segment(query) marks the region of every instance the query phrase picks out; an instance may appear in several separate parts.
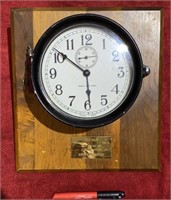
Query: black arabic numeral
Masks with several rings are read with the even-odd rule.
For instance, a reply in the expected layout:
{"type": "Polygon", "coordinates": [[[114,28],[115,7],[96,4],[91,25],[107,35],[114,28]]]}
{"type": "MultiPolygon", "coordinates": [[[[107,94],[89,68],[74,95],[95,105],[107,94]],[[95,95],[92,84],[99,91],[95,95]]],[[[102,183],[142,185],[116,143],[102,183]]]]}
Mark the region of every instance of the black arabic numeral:
{"type": "Polygon", "coordinates": [[[66,41],[67,45],[67,50],[74,50],[74,40],[72,38],[71,40],[67,39],[66,41]]]}
{"type": "Polygon", "coordinates": [[[113,60],[114,61],[119,61],[119,52],[118,51],[114,51],[112,52],[113,60]]]}
{"type": "Polygon", "coordinates": [[[119,92],[118,84],[116,84],[112,90],[111,91],[111,92],[115,92],[117,95],[119,92]]]}
{"type": "Polygon", "coordinates": [[[54,63],[63,63],[65,59],[66,58],[59,53],[54,53],[54,63]]]}
{"type": "Polygon", "coordinates": [[[68,96],[70,97],[67,97],[71,99],[70,104],[71,107],[76,96],[68,96]]]}
{"type": "Polygon", "coordinates": [[[55,68],[51,68],[49,71],[51,80],[52,79],[55,79],[57,75],[57,72],[55,68]]]}
{"type": "Polygon", "coordinates": [[[106,46],[105,39],[103,39],[103,49],[106,49],[106,46]]]}
{"type": "Polygon", "coordinates": [[[119,71],[120,70],[118,74],[119,79],[120,78],[124,77],[125,73],[124,70],[123,72],[124,67],[118,67],[119,71]]]}
{"type": "Polygon", "coordinates": [[[57,95],[61,95],[63,93],[62,86],[63,85],[58,84],[57,86],[56,84],[56,88],[55,92],[57,95]]]}
{"type": "Polygon", "coordinates": [[[89,111],[91,109],[91,105],[89,100],[87,100],[84,104],[84,106],[85,110],[89,111]]]}
{"type": "Polygon", "coordinates": [[[93,44],[89,41],[92,39],[92,35],[91,34],[87,34],[85,35],[81,35],[81,44],[84,45],[91,45],[93,44]]]}
{"type": "Polygon", "coordinates": [[[105,106],[106,104],[107,106],[108,101],[106,97],[108,96],[106,95],[101,95],[101,105],[105,106]]]}

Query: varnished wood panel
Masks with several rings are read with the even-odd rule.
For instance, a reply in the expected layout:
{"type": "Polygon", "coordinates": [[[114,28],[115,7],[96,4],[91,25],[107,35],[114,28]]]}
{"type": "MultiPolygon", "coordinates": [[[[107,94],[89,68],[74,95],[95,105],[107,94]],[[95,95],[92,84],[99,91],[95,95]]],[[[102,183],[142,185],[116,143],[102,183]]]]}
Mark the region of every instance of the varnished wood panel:
{"type": "Polygon", "coordinates": [[[72,9],[62,8],[64,9],[36,9],[32,10],[22,9],[14,9],[12,12],[12,35],[13,75],[14,108],[15,130],[16,152],[16,167],[18,171],[24,170],[114,170],[125,169],[134,170],[159,169],[159,138],[160,134],[159,127],[159,114],[160,100],[159,96],[160,84],[160,74],[159,63],[160,59],[159,55],[160,51],[160,26],[161,14],[159,10],[133,11],[106,9],[94,9],[83,8],[80,10],[72,8],[72,9]],[[91,12],[101,14],[110,17],[124,26],[132,34],[141,50],[144,63],[151,67],[151,73],[149,77],[145,78],[143,84],[141,92],[136,102],[131,109],[124,117],[109,125],[100,128],[88,129],[73,128],[58,121],[52,117],[43,109],[33,93],[27,88],[23,91],[23,81],[25,70],[25,56],[27,45],[34,47],[42,33],[51,25],[62,18],[70,15],[84,12],[91,12]],[[71,158],[71,145],[73,138],[92,137],[109,136],[111,139],[111,146],[112,158],[97,158],[93,159],[87,158],[71,158]]]}
{"type": "Polygon", "coordinates": [[[23,91],[23,83],[25,67],[25,54],[28,43],[32,46],[33,42],[32,21],[32,10],[27,10],[27,12],[19,11],[12,10],[11,15],[12,27],[12,56],[13,88],[14,117],[15,131],[15,137],[16,159],[16,169],[20,169],[21,165],[23,169],[34,169],[34,141],[35,143],[34,136],[34,117],[30,111],[27,102],[28,101],[32,102],[32,100],[35,97],[31,94],[26,101],[25,95],[23,91]]]}
{"type": "Polygon", "coordinates": [[[136,11],[133,16],[125,14],[122,15],[122,21],[127,20],[126,29],[132,34],[138,45],[141,51],[142,56],[144,64],[148,65],[151,70],[150,76],[145,78],[144,79],[141,91],[138,98],[133,106],[125,116],[121,120],[121,128],[120,141],[122,145],[121,152],[121,157],[120,164],[122,169],[131,169],[135,166],[139,169],[149,169],[149,165],[151,169],[159,169],[159,151],[160,139],[159,141],[160,129],[160,47],[160,35],[161,31],[160,27],[161,13],[158,11],[136,11]]]}

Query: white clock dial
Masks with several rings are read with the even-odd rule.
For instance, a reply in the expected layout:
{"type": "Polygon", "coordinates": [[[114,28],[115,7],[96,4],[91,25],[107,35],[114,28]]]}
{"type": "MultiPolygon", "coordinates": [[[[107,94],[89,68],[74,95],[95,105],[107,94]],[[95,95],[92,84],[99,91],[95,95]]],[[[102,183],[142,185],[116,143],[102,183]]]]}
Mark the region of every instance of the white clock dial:
{"type": "Polygon", "coordinates": [[[107,115],[117,109],[122,103],[128,95],[134,78],[132,58],[128,48],[122,39],[107,28],[105,29],[100,26],[93,26],[87,23],[86,25],[82,25],[74,26],[69,29],[64,31],[52,39],[44,52],[41,62],[41,70],[40,77],[45,94],[48,98],[52,107],[65,115],[73,116],[84,120],[98,118],[107,115]]]}

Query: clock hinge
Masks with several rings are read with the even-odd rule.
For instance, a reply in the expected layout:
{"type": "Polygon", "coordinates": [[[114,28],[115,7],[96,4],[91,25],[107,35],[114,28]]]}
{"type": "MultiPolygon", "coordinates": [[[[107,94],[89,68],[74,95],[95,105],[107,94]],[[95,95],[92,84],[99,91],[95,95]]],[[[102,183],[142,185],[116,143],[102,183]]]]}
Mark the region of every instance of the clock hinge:
{"type": "Polygon", "coordinates": [[[33,88],[31,78],[31,66],[33,59],[33,49],[29,46],[28,45],[26,52],[26,56],[25,67],[25,71],[23,83],[23,88],[24,90],[28,89],[30,91],[28,92],[33,92],[33,88]]]}

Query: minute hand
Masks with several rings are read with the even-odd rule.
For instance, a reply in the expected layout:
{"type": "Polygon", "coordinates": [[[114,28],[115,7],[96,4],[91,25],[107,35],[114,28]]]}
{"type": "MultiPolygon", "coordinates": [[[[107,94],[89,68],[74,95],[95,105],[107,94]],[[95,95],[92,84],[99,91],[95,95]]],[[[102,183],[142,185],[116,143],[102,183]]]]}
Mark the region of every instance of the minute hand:
{"type": "Polygon", "coordinates": [[[63,60],[66,60],[76,67],[83,72],[84,72],[84,70],[70,59],[67,57],[68,56],[59,51],[55,48],[52,49],[57,52],[62,56],[63,60]]]}

